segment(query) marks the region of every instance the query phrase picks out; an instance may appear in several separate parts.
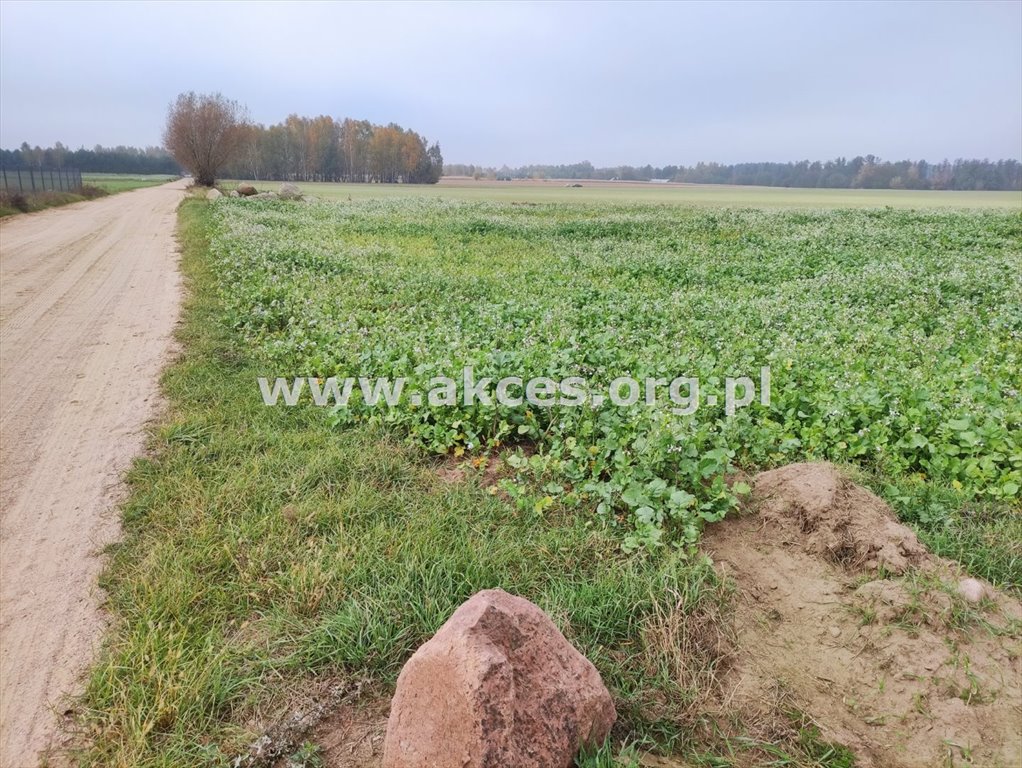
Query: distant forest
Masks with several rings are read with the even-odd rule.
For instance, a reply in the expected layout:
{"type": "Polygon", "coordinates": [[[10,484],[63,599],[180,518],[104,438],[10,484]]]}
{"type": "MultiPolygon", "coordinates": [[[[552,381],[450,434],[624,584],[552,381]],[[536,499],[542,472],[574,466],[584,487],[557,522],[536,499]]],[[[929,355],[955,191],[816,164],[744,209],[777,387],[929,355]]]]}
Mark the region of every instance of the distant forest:
{"type": "Polygon", "coordinates": [[[107,148],[98,145],[91,149],[70,150],[59,142],[51,148],[30,147],[26,141],[19,149],[12,150],[0,149],[0,167],[12,169],[44,168],[48,169],[73,168],[85,173],[157,174],[172,175],[180,174],[181,170],[175,160],[161,147],[140,148],[120,146],[107,148]]]}
{"type": "Polygon", "coordinates": [[[663,166],[597,168],[588,162],[565,165],[533,165],[512,169],[505,166],[500,169],[450,163],[445,169],[445,174],[504,180],[529,178],[650,181],[654,179],[688,183],[774,186],[783,187],[948,190],[1022,190],[1022,163],[1016,160],[959,160],[930,163],[922,160],[884,161],[872,154],[847,160],[842,158],[824,162],[817,161],[745,163],[736,164],[700,163],[690,167],[670,165],[663,166]]]}

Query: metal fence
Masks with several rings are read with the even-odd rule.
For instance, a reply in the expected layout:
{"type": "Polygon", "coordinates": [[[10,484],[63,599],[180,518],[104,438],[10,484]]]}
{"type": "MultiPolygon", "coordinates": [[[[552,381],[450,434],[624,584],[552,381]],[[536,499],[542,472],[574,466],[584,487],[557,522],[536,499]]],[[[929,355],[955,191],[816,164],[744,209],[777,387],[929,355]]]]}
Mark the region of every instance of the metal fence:
{"type": "Polygon", "coordinates": [[[73,191],[82,187],[82,178],[80,170],[67,168],[55,169],[14,169],[2,168],[0,172],[0,188],[9,193],[31,193],[47,191],[73,191]]]}

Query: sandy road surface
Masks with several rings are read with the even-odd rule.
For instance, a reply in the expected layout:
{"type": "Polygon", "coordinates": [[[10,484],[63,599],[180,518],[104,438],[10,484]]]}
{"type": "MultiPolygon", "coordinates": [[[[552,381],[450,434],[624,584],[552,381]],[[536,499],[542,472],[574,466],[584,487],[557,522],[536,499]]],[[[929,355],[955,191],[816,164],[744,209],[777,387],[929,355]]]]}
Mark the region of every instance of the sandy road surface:
{"type": "Polygon", "coordinates": [[[181,181],[0,222],[0,767],[19,768],[38,765],[41,753],[61,746],[57,728],[62,695],[76,690],[103,631],[96,577],[102,565],[97,551],[118,536],[116,504],[121,474],[144,446],[142,428],[158,402],[158,375],[168,356],[181,293],[173,229],[185,182],[181,181]]]}

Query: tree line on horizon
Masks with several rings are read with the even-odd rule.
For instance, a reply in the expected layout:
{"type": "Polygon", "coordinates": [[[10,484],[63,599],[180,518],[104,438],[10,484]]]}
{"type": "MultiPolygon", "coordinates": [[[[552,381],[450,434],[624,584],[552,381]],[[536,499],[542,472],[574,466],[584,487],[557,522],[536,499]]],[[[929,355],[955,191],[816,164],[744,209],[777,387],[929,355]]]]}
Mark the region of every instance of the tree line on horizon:
{"type": "MultiPolygon", "coordinates": [[[[336,120],[327,116],[308,118],[292,115],[276,126],[244,125],[239,152],[225,169],[228,176],[261,180],[322,181],[410,181],[433,183],[442,175],[495,179],[551,179],[648,181],[660,178],[675,182],[819,188],[970,190],[1022,191],[1022,163],[1016,160],[897,161],[884,161],[872,155],[823,162],[699,163],[693,166],[625,166],[598,168],[587,162],[564,165],[529,165],[516,168],[444,163],[438,144],[428,145],[419,134],[396,125],[377,126],[365,120],[336,120]]],[[[72,150],[59,142],[45,149],[25,142],[17,150],[0,149],[0,166],[10,169],[49,168],[74,168],[86,173],[179,174],[182,167],[164,147],[100,146],[72,150]]]]}
{"type": "Polygon", "coordinates": [[[165,148],[152,146],[141,148],[127,146],[105,147],[98,145],[91,149],[81,148],[73,150],[58,142],[52,147],[31,146],[24,141],[19,148],[12,150],[0,149],[0,167],[13,170],[74,168],[84,173],[104,173],[176,175],[181,173],[181,168],[165,148]]]}
{"type": "Polygon", "coordinates": [[[220,93],[200,94],[191,91],[179,94],[169,108],[163,138],[166,148],[200,185],[212,186],[219,177],[265,180],[376,183],[437,183],[443,173],[443,160],[439,143],[430,144],[419,134],[393,123],[384,126],[349,118],[338,120],[324,114],[313,118],[291,114],[282,122],[269,127],[249,121],[247,108],[220,93]]]}
{"type": "MultiPolygon", "coordinates": [[[[419,133],[394,124],[382,126],[363,120],[346,119],[339,121],[327,116],[309,118],[291,115],[282,123],[267,127],[260,125],[241,125],[239,145],[221,171],[221,176],[259,180],[299,181],[436,183],[442,174],[443,158],[438,143],[429,144],[419,133]]],[[[182,174],[182,167],[164,147],[102,147],[69,149],[59,142],[52,147],[31,146],[26,142],[16,149],[0,149],[0,166],[12,170],[74,168],[86,173],[182,174]]]]}
{"type": "Polygon", "coordinates": [[[781,187],[943,190],[1022,190],[1022,164],[1017,160],[960,159],[929,164],[926,160],[884,161],[872,154],[851,159],[839,158],[828,161],[769,162],[728,164],[700,162],[693,166],[624,166],[597,168],[587,161],[566,165],[528,165],[517,168],[498,168],[461,164],[447,164],[444,175],[504,180],[521,179],[552,179],[640,181],[663,180],[682,183],[772,186],[781,187]]]}

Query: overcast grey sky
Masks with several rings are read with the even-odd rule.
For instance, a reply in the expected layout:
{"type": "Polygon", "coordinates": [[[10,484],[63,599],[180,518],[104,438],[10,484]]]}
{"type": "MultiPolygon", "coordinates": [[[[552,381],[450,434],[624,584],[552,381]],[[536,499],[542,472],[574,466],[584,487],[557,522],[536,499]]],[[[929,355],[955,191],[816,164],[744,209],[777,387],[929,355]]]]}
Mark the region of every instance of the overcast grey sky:
{"type": "Polygon", "coordinates": [[[0,6],[0,145],[10,149],[27,140],[33,145],[158,144],[168,104],[181,91],[220,92],[247,105],[254,120],[274,124],[292,113],[393,121],[441,142],[446,161],[492,165],[589,161],[599,165],[818,159],[872,153],[887,158],[1022,157],[1022,2],[770,3],[306,3],[2,2],[0,6]]]}

